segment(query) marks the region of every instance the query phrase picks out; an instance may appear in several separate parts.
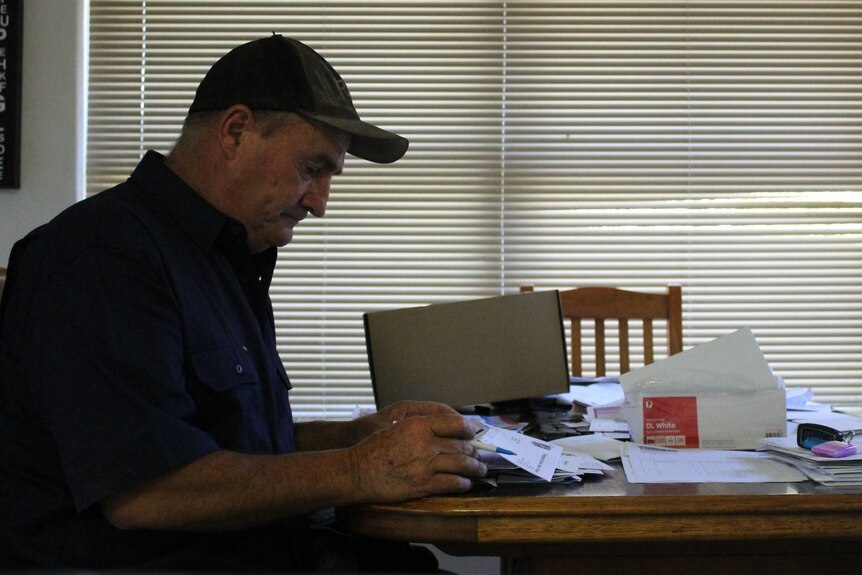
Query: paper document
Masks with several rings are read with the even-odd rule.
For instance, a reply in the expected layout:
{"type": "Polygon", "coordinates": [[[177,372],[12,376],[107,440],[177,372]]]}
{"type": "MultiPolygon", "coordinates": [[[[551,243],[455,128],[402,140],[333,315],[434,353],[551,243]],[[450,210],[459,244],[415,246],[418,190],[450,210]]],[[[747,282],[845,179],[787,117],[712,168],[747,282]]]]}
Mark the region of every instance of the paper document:
{"type": "Polygon", "coordinates": [[[862,418],[846,414],[834,412],[792,412],[787,414],[787,420],[799,423],[815,423],[827,426],[842,431],[854,431],[858,432],[862,431],[862,418]]]}
{"type": "Polygon", "coordinates": [[[586,385],[571,386],[569,393],[560,395],[573,403],[576,402],[585,406],[600,406],[615,403],[620,403],[624,400],[624,396],[622,388],[618,381],[613,382],[603,382],[586,385]]]}
{"type": "Polygon", "coordinates": [[[745,483],[796,482],[806,481],[806,475],[791,466],[773,459],[764,454],[755,452],[708,450],[679,450],[633,444],[625,444],[622,455],[622,462],[629,483],[745,483]]]}
{"type": "Polygon", "coordinates": [[[628,422],[610,419],[595,419],[590,424],[589,431],[596,433],[623,433],[627,434],[630,432],[628,422]]]}
{"type": "Polygon", "coordinates": [[[613,468],[593,457],[586,455],[563,453],[557,465],[558,470],[566,471],[572,473],[584,472],[586,470],[611,471],[613,468]]]}
{"type": "Polygon", "coordinates": [[[787,409],[806,409],[807,405],[814,395],[812,388],[786,388],[786,405],[787,409]]]}
{"type": "Polygon", "coordinates": [[[486,427],[477,431],[476,438],[478,440],[513,452],[516,455],[499,454],[499,456],[527,471],[547,481],[551,481],[562,453],[561,447],[516,432],[494,427],[486,427]]]}
{"type": "Polygon", "coordinates": [[[607,461],[620,458],[624,442],[614,439],[605,437],[601,435],[582,435],[580,436],[569,437],[552,440],[551,443],[561,446],[565,453],[571,453],[588,455],[602,461],[607,461]]]}

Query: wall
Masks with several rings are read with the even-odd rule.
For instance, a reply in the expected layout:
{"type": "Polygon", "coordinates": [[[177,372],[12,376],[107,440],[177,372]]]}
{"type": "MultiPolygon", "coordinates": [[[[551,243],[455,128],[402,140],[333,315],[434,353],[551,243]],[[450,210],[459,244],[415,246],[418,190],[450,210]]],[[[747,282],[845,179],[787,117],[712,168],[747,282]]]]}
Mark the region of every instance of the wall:
{"type": "Polygon", "coordinates": [[[14,242],[35,227],[47,221],[82,195],[85,122],[85,30],[86,0],[25,0],[23,10],[23,61],[21,163],[21,188],[17,190],[0,189],[0,267],[5,267],[14,242]]]}

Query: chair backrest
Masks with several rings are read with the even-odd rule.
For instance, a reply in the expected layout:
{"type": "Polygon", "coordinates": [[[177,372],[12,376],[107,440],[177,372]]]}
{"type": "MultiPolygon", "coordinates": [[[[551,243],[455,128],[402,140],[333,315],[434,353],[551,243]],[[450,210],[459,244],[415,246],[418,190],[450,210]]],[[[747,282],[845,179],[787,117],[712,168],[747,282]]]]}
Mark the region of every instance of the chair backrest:
{"type": "Polygon", "coordinates": [[[6,273],[6,269],[2,267],[0,267],[0,295],[2,295],[3,289],[5,283],[6,273]]]}
{"type": "MultiPolygon", "coordinates": [[[[643,325],[644,365],[655,362],[653,320],[665,320],[667,325],[668,356],[682,351],[682,306],[681,285],[668,285],[666,293],[652,293],[638,292],[608,287],[586,287],[560,291],[562,315],[571,322],[571,359],[573,376],[583,376],[583,351],[581,331],[581,319],[591,319],[595,320],[596,376],[606,376],[606,358],[605,319],[618,319],[620,369],[622,374],[630,370],[629,320],[641,320],[643,325]]],[[[533,285],[521,285],[521,293],[534,291],[533,285]]]]}

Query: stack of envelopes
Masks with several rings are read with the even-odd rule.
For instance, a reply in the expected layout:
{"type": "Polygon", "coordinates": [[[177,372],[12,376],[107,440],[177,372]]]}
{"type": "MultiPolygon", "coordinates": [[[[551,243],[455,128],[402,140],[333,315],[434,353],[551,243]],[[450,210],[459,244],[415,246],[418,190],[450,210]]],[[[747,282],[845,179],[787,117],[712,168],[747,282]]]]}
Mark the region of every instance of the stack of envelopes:
{"type": "Polygon", "coordinates": [[[489,470],[486,480],[496,485],[516,483],[549,482],[568,482],[579,481],[581,476],[588,473],[593,474],[602,472],[612,468],[593,457],[564,451],[563,447],[514,431],[486,425],[482,423],[475,423],[476,432],[476,440],[489,447],[496,448],[496,452],[482,451],[481,456],[488,466],[489,470]]]}
{"type": "Polygon", "coordinates": [[[811,479],[825,485],[844,485],[849,486],[862,485],[862,454],[858,454],[839,458],[835,458],[819,456],[811,451],[798,446],[794,437],[785,437],[781,438],[765,438],[760,440],[758,449],[768,452],[774,458],[792,464],[811,479]]]}
{"type": "MultiPolygon", "coordinates": [[[[498,454],[483,452],[480,457],[488,466],[488,475],[481,480],[496,486],[516,484],[547,483],[545,479],[509,461],[503,456],[498,454]]],[[[568,484],[566,483],[580,482],[583,475],[603,475],[604,471],[613,470],[610,466],[590,456],[563,452],[551,477],[550,482],[568,484]]]]}

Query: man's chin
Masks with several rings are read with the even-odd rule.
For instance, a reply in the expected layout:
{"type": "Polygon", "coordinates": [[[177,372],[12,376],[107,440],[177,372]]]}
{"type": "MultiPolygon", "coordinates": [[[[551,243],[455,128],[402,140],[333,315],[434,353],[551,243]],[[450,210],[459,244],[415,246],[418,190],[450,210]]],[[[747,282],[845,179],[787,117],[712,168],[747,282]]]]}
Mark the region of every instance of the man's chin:
{"type": "Polygon", "coordinates": [[[267,246],[274,246],[281,247],[286,245],[294,239],[294,225],[286,225],[285,222],[269,222],[269,225],[265,226],[260,229],[260,237],[266,242],[267,246]]]}
{"type": "Polygon", "coordinates": [[[293,230],[291,229],[280,234],[275,245],[282,247],[288,244],[293,240],[294,236],[293,230]]]}

